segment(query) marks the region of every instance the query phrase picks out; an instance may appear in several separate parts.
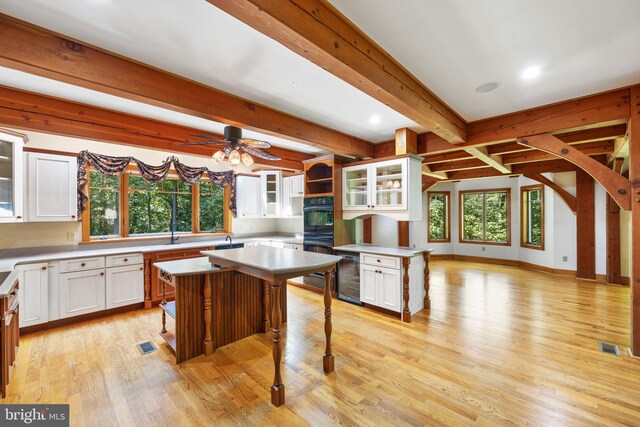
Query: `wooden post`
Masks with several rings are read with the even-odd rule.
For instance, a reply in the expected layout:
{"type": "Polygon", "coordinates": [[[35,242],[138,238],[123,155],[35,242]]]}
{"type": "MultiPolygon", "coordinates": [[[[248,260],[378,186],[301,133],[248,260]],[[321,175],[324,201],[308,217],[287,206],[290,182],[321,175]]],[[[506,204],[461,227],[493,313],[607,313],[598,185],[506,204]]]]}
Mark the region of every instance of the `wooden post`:
{"type": "Polygon", "coordinates": [[[205,282],[203,292],[204,299],[203,303],[204,309],[204,319],[205,337],[203,343],[203,352],[206,357],[214,352],[214,343],[212,335],[212,320],[213,316],[212,309],[212,281],[211,274],[207,274],[205,277],[205,282]]]}
{"type": "MultiPolygon", "coordinates": [[[[417,154],[417,134],[410,129],[406,128],[396,129],[395,138],[395,155],[413,154],[417,154]]],[[[410,245],[409,230],[409,225],[408,221],[398,221],[398,246],[409,247],[410,245]]]]}
{"type": "Polygon", "coordinates": [[[607,255],[606,278],[607,282],[613,284],[621,284],[621,253],[620,230],[620,209],[616,202],[609,196],[607,196],[606,209],[607,244],[607,255]]]}
{"type": "Polygon", "coordinates": [[[372,243],[372,219],[373,218],[369,217],[363,220],[363,243],[372,243]]]}
{"type": "Polygon", "coordinates": [[[162,283],[162,299],[161,303],[160,303],[163,308],[162,312],[162,328],[161,333],[165,333],[167,332],[166,327],[166,311],[164,308],[167,304],[166,297],[166,284],[163,280],[162,283]]]}
{"type": "Polygon", "coordinates": [[[594,180],[588,173],[581,169],[576,170],[576,186],[577,216],[576,220],[577,228],[577,266],[576,277],[586,279],[595,280],[595,186],[594,180]]]}
{"type": "Polygon", "coordinates": [[[407,247],[411,246],[410,245],[409,232],[409,222],[407,221],[398,221],[398,246],[407,247]]]}
{"type": "Polygon", "coordinates": [[[272,328],[273,334],[273,355],[275,372],[273,384],[271,388],[271,401],[274,406],[279,407],[285,403],[285,387],[282,380],[281,373],[282,348],[281,341],[281,320],[282,316],[281,309],[281,291],[283,284],[282,280],[278,279],[273,282],[272,288],[273,292],[272,328]]]}
{"type": "Polygon", "coordinates": [[[430,252],[428,251],[423,252],[424,266],[424,287],[425,291],[424,302],[424,309],[429,310],[431,307],[431,303],[429,294],[430,288],[430,273],[429,266],[430,252]]]}
{"type": "Polygon", "coordinates": [[[631,259],[632,259],[630,284],[631,288],[631,328],[630,333],[631,339],[630,350],[633,355],[640,357],[640,86],[631,87],[631,117],[628,128],[629,138],[629,150],[630,148],[629,161],[630,169],[629,173],[632,189],[631,203],[632,207],[631,214],[631,244],[632,248],[631,259]]]}
{"type": "Polygon", "coordinates": [[[144,306],[146,310],[152,308],[151,291],[151,254],[148,253],[144,255],[144,295],[145,293],[144,306]]]}
{"type": "Polygon", "coordinates": [[[325,271],[324,276],[325,281],[324,294],[324,317],[325,319],[324,326],[326,342],[325,353],[323,357],[323,369],[326,374],[334,371],[334,356],[332,355],[331,344],[332,327],[331,312],[332,299],[331,292],[331,271],[325,271]]]}
{"type": "Polygon", "coordinates": [[[411,322],[411,314],[409,308],[409,300],[410,296],[409,289],[409,284],[410,280],[409,277],[409,273],[410,257],[402,257],[402,264],[404,272],[403,281],[403,298],[404,306],[402,314],[402,321],[409,323],[411,322]]]}
{"type": "Polygon", "coordinates": [[[265,280],[262,281],[263,287],[263,301],[262,299],[263,305],[263,330],[265,333],[271,329],[271,320],[270,313],[271,309],[270,292],[270,283],[265,280]]]}

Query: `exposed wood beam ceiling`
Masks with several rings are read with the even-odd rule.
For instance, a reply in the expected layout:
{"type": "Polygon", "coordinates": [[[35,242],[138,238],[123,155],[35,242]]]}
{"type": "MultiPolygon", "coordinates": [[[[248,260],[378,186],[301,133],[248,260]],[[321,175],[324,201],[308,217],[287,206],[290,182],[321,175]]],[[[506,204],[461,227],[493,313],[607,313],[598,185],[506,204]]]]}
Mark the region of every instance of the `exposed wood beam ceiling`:
{"type": "Polygon", "coordinates": [[[556,192],[563,200],[571,210],[575,214],[577,210],[577,204],[576,197],[556,183],[539,173],[527,173],[523,175],[528,178],[539,182],[547,186],[556,192]]]}
{"type": "MultiPolygon", "coordinates": [[[[16,90],[0,86],[0,125],[14,128],[107,142],[112,142],[152,149],[203,156],[210,156],[219,148],[195,145],[185,146],[180,143],[201,140],[190,135],[197,133],[210,133],[205,131],[112,111],[16,90]]],[[[302,170],[302,161],[313,157],[312,155],[272,146],[268,152],[282,157],[281,161],[275,162],[254,158],[259,164],[287,169],[302,170]]]]}
{"type": "Polygon", "coordinates": [[[464,150],[484,163],[504,174],[511,173],[511,167],[503,164],[501,159],[501,155],[489,155],[486,147],[469,147],[464,150]]]}
{"type": "Polygon", "coordinates": [[[212,4],[292,50],[307,59],[452,143],[466,142],[467,123],[436,97],[418,80],[401,65],[338,11],[322,0],[309,0],[299,1],[287,0],[276,2],[269,0],[207,0],[212,4]]]}
{"type": "Polygon", "coordinates": [[[79,86],[231,125],[301,141],[328,151],[349,156],[362,157],[373,157],[374,147],[368,142],[290,115],[136,62],[66,38],[49,31],[0,14],[0,65],[79,86]]]}

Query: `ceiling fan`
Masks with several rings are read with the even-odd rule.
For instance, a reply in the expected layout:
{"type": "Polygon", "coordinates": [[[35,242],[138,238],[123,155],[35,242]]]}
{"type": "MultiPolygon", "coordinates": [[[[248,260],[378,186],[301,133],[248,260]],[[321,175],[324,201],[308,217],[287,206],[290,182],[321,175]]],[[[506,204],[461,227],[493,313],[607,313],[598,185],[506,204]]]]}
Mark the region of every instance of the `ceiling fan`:
{"type": "Polygon", "coordinates": [[[205,139],[205,141],[188,142],[180,145],[216,145],[225,146],[212,155],[212,159],[216,164],[220,164],[226,158],[234,169],[242,162],[244,165],[249,166],[254,163],[252,156],[267,160],[276,161],[281,160],[280,157],[270,154],[263,150],[270,148],[271,144],[265,141],[258,140],[242,137],[242,129],[232,126],[226,126],[224,129],[224,138],[203,134],[192,134],[192,136],[205,139]]]}

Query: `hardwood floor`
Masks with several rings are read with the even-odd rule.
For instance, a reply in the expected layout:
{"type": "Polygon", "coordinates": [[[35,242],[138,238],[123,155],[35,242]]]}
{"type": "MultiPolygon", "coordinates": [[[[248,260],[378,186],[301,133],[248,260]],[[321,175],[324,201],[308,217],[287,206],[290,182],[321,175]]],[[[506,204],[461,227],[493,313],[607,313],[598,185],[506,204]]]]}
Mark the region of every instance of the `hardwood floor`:
{"type": "Polygon", "coordinates": [[[334,300],[334,349],[336,371],[326,377],[321,368],[324,345],[322,295],[289,286],[289,322],[285,329],[283,380],[287,388],[287,404],[277,409],[270,404],[270,388],[273,372],[270,335],[255,335],[177,366],[160,335],[160,309],[123,314],[22,337],[18,363],[4,403],[70,403],[72,425],[171,426],[206,425],[396,425],[640,425],[640,361],[627,356],[629,337],[629,288],[604,285],[509,267],[437,259],[431,267],[431,313],[421,312],[411,323],[334,300]],[[598,352],[598,340],[620,345],[621,358],[598,352]],[[159,351],[142,357],[134,344],[152,339],[159,351]]]}

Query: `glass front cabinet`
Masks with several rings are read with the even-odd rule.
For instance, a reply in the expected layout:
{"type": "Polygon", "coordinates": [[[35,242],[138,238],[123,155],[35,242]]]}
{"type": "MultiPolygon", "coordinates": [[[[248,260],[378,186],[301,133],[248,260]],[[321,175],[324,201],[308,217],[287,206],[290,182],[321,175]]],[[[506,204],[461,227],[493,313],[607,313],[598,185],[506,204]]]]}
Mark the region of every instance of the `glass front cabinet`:
{"type": "Polygon", "coordinates": [[[421,158],[413,155],[406,155],[389,160],[343,167],[343,219],[348,219],[375,214],[385,215],[398,220],[420,220],[422,216],[421,171],[421,158]]]}
{"type": "Polygon", "coordinates": [[[7,132],[0,129],[0,222],[23,222],[23,216],[24,167],[22,152],[25,141],[25,137],[16,133],[7,132]]]}

